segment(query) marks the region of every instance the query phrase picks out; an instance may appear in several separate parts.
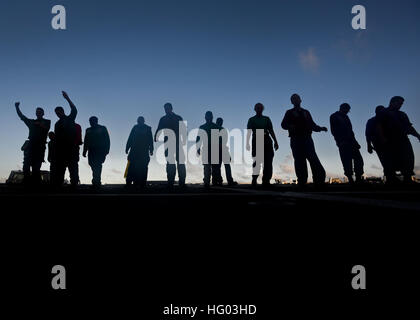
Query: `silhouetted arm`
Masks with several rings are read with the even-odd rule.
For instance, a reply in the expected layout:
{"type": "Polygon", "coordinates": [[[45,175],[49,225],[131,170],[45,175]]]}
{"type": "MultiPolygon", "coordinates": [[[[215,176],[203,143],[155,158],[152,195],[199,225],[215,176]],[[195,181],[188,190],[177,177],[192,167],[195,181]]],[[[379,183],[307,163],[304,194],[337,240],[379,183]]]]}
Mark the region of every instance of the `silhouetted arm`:
{"type": "Polygon", "coordinates": [[[403,120],[404,124],[404,128],[406,132],[406,134],[415,136],[416,137],[420,140],[420,136],[419,134],[413,126],[408,117],[404,112],[403,120]]]}
{"type": "Polygon", "coordinates": [[[252,134],[252,130],[251,119],[249,119],[247,124],[247,128],[246,145],[246,150],[249,151],[250,151],[251,147],[250,149],[250,139],[252,134]]]}
{"type": "Polygon", "coordinates": [[[89,131],[87,128],[85,134],[85,139],[83,149],[83,157],[86,157],[86,155],[88,151],[90,142],[90,136],[89,131]]]}
{"type": "Polygon", "coordinates": [[[311,124],[311,127],[314,132],[319,132],[323,131],[327,132],[329,130],[325,127],[322,127],[318,125],[314,122],[312,117],[310,113],[308,111],[309,120],[311,124]]]}
{"type": "Polygon", "coordinates": [[[290,113],[288,110],[285,114],[285,115],[281,123],[281,127],[285,130],[289,130],[290,128],[290,113]]]}
{"type": "Polygon", "coordinates": [[[337,134],[336,127],[336,122],[333,114],[332,116],[331,114],[330,119],[330,127],[331,133],[335,138],[336,132],[337,134]]]}
{"type": "Polygon", "coordinates": [[[154,137],[154,141],[157,142],[160,135],[160,130],[162,130],[162,119],[160,119],[158,125],[157,129],[156,129],[154,137]]]}
{"type": "Polygon", "coordinates": [[[16,111],[20,119],[29,127],[30,125],[30,120],[25,116],[24,116],[19,107],[20,103],[18,102],[16,102],[15,105],[16,111]]]}
{"type": "Polygon", "coordinates": [[[133,127],[130,133],[129,137],[127,141],[126,148],[126,153],[127,155],[129,151],[132,146],[133,138],[134,140],[134,135],[135,127],[133,127]]]}
{"type": "Polygon", "coordinates": [[[273,129],[273,126],[271,121],[269,118],[269,127],[268,129],[269,133],[273,139],[274,141],[274,149],[277,150],[278,150],[279,147],[278,144],[275,133],[273,129]]]}
{"type": "Polygon", "coordinates": [[[62,91],[63,97],[66,99],[70,106],[71,110],[69,117],[73,120],[75,120],[77,115],[77,109],[74,104],[71,100],[68,95],[65,91],[62,91]]]}
{"type": "Polygon", "coordinates": [[[148,133],[149,150],[150,155],[153,155],[154,149],[154,145],[153,136],[151,128],[149,128],[148,133]]]}
{"type": "Polygon", "coordinates": [[[108,131],[106,127],[104,127],[104,131],[105,147],[105,153],[106,155],[109,154],[110,148],[110,137],[108,131]]]}
{"type": "Polygon", "coordinates": [[[369,154],[373,153],[374,147],[373,148],[373,143],[371,129],[371,121],[369,120],[366,125],[365,136],[366,136],[367,150],[369,154]]]}
{"type": "Polygon", "coordinates": [[[182,118],[183,117],[180,117],[179,128],[179,133],[180,141],[182,145],[186,145],[187,141],[187,137],[186,135],[187,133],[186,126],[182,118]]]}

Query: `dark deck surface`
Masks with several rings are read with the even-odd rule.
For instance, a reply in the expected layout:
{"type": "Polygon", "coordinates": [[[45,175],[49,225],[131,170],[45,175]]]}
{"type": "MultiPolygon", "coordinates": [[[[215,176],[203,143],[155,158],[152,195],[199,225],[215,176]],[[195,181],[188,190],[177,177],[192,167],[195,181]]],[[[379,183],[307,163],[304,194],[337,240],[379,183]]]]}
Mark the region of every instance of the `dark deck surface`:
{"type": "MultiPolygon", "coordinates": [[[[269,189],[253,189],[248,185],[206,189],[198,185],[190,185],[185,189],[175,188],[169,191],[163,184],[153,184],[144,191],[128,190],[119,185],[105,185],[99,192],[83,185],[76,191],[68,187],[58,191],[41,188],[29,191],[19,186],[0,185],[0,200],[5,208],[0,215],[3,249],[3,285],[16,289],[23,285],[29,298],[46,292],[48,299],[67,308],[75,302],[68,297],[79,297],[77,302],[88,304],[92,295],[110,308],[117,306],[116,299],[123,298],[127,310],[141,306],[157,320],[160,306],[170,303],[202,304],[213,303],[255,303],[260,305],[259,318],[268,319],[262,315],[275,314],[280,305],[292,306],[297,301],[314,301],[319,298],[328,301],[345,293],[353,297],[355,293],[349,289],[352,275],[349,270],[356,264],[363,264],[369,272],[369,292],[356,295],[356,299],[364,303],[379,293],[389,298],[420,284],[417,274],[420,267],[417,257],[419,239],[420,187],[391,188],[381,185],[369,185],[353,189],[345,185],[328,185],[320,190],[310,186],[305,190],[299,190],[294,186],[276,185],[269,189]],[[56,264],[66,265],[69,275],[68,293],[58,295],[50,289],[51,267],[56,264]],[[399,277],[395,282],[388,281],[390,271],[399,277]]],[[[22,290],[8,290],[10,297],[20,297],[22,290]]]]}

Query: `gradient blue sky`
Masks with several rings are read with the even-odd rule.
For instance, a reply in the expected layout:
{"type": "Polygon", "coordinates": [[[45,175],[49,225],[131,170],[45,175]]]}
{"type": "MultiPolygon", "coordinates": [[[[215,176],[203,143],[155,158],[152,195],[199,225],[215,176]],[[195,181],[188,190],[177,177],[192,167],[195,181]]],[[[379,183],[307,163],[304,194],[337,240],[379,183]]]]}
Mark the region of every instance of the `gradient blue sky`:
{"type": "MultiPolygon", "coordinates": [[[[143,115],[154,130],[163,112],[163,104],[168,101],[173,103],[174,111],[188,120],[189,129],[195,128],[204,122],[204,113],[208,110],[224,118],[226,128],[244,128],[256,102],[262,102],[273,122],[281,146],[275,157],[274,176],[279,177],[294,177],[287,134],[280,126],[283,115],[290,106],[289,96],[295,92],[301,94],[304,107],[309,108],[317,124],[329,126],[329,117],[343,101],[353,106],[350,115],[357,138],[362,146],[366,173],[370,175],[382,175],[376,155],[367,155],[364,134],[365,123],[374,113],[375,106],[388,103],[391,96],[400,95],[406,98],[404,109],[420,130],[420,60],[420,1],[353,0],[297,1],[227,1],[185,1],[98,1],[66,0],[58,1],[3,0],[0,5],[0,74],[2,78],[0,89],[0,178],[6,178],[11,170],[21,168],[22,156],[20,148],[27,136],[27,130],[14,111],[14,101],[21,101],[22,112],[32,118],[37,105],[46,108],[46,118],[56,121],[54,106],[68,107],[60,94],[61,89],[67,91],[79,109],[77,122],[85,129],[90,115],[97,115],[101,123],[107,126],[111,135],[111,153],[104,167],[103,182],[123,182],[122,174],[126,162],[124,152],[127,137],[138,116],[143,115]],[[67,8],[67,31],[56,31],[51,28],[51,9],[57,3],[67,8]],[[367,12],[367,30],[356,31],[351,28],[351,7],[357,4],[365,5],[367,12]]],[[[337,148],[330,133],[313,134],[318,153],[329,175],[343,176],[337,148]]],[[[149,179],[165,179],[165,167],[152,162],[149,179]]],[[[89,183],[91,178],[86,158],[79,163],[82,183],[89,183]]],[[[202,178],[201,167],[189,167],[188,182],[199,182],[202,178]]],[[[234,167],[235,178],[242,181],[247,178],[244,167],[234,167]]],[[[420,156],[420,147],[417,139],[412,139],[416,157],[420,156]]]]}

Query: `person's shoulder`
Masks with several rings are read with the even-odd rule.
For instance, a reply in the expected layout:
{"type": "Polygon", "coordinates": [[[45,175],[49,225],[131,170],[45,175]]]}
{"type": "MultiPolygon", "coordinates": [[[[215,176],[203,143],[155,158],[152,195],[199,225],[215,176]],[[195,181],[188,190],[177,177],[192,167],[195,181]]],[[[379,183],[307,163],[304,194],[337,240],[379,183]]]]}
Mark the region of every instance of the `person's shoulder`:
{"type": "Polygon", "coordinates": [[[151,130],[151,126],[150,126],[146,124],[145,123],[145,127],[147,130],[151,130]]]}
{"type": "Polygon", "coordinates": [[[206,124],[203,124],[199,126],[199,129],[206,129],[206,124]]]}

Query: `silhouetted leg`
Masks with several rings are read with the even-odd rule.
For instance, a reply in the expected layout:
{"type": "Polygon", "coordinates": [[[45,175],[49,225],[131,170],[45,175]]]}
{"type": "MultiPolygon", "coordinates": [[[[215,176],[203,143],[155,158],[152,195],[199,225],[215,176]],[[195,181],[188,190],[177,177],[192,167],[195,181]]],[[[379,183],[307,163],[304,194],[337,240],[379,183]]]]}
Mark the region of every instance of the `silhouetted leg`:
{"type": "Polygon", "coordinates": [[[353,151],[354,169],[356,177],[356,179],[357,179],[361,178],[364,173],[364,162],[360,152],[359,149],[354,149],[353,151]]]}
{"type": "Polygon", "coordinates": [[[264,185],[270,184],[270,181],[272,177],[273,169],[273,164],[274,152],[273,147],[271,141],[270,143],[265,145],[264,153],[263,174],[262,181],[264,185]]]}
{"type": "Polygon", "coordinates": [[[57,183],[57,179],[56,174],[57,176],[56,169],[56,165],[55,161],[54,161],[50,163],[50,184],[52,185],[56,185],[57,183]]]}
{"type": "Polygon", "coordinates": [[[176,165],[174,164],[167,163],[166,169],[167,173],[167,177],[168,183],[171,187],[174,184],[176,172],[176,165]]]}
{"type": "Polygon", "coordinates": [[[401,163],[402,164],[401,168],[401,172],[404,177],[405,182],[406,181],[411,181],[411,178],[414,174],[414,170],[415,158],[412,146],[410,141],[408,137],[401,141],[401,153],[400,155],[402,160],[401,163]]]}
{"type": "Polygon", "coordinates": [[[32,181],[35,185],[39,185],[41,182],[41,175],[40,171],[42,163],[42,160],[38,159],[34,159],[32,162],[32,181]]]}
{"type": "Polygon", "coordinates": [[[30,171],[31,165],[31,155],[29,151],[25,149],[24,154],[23,167],[24,181],[23,179],[24,184],[29,184],[31,180],[31,169],[30,171]]]}
{"type": "Polygon", "coordinates": [[[94,158],[90,164],[92,171],[92,185],[96,186],[100,186],[101,184],[101,177],[102,167],[102,163],[101,159],[98,159],[94,158]]]}
{"type": "Polygon", "coordinates": [[[295,171],[298,181],[298,185],[303,185],[307,183],[308,174],[307,167],[305,152],[305,146],[302,139],[300,138],[291,138],[291,147],[294,160],[295,171]]]}
{"type": "Polygon", "coordinates": [[[66,164],[64,159],[58,159],[56,163],[56,177],[55,182],[56,186],[62,186],[64,182],[65,171],[66,169],[66,164]]]}
{"type": "Polygon", "coordinates": [[[221,184],[223,180],[222,181],[221,174],[221,165],[219,164],[214,164],[210,166],[212,167],[211,168],[212,180],[213,185],[221,184]]]}
{"type": "Polygon", "coordinates": [[[71,159],[68,164],[68,166],[70,177],[70,182],[72,186],[77,186],[79,183],[79,175],[78,160],[74,159],[71,159]]]}
{"type": "Polygon", "coordinates": [[[204,176],[203,181],[205,186],[206,186],[210,185],[211,171],[211,165],[209,164],[203,164],[203,170],[204,176]]]}
{"type": "Polygon", "coordinates": [[[178,164],[177,168],[178,170],[179,185],[182,186],[186,185],[185,184],[186,176],[186,168],[185,164],[178,164]]]}
{"type": "Polygon", "coordinates": [[[325,183],[326,173],[316,153],[313,141],[311,137],[309,137],[306,141],[306,155],[311,167],[312,172],[313,176],[313,182],[316,184],[321,184],[325,183]]]}
{"type": "Polygon", "coordinates": [[[349,181],[352,181],[353,171],[353,158],[352,160],[353,154],[353,148],[352,146],[347,144],[348,145],[343,145],[339,147],[339,151],[340,157],[343,167],[345,176],[349,177],[349,181]]]}
{"type": "Polygon", "coordinates": [[[234,182],[233,180],[231,167],[230,163],[226,163],[228,164],[224,164],[226,177],[228,183],[232,183],[234,182]]]}

